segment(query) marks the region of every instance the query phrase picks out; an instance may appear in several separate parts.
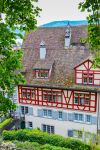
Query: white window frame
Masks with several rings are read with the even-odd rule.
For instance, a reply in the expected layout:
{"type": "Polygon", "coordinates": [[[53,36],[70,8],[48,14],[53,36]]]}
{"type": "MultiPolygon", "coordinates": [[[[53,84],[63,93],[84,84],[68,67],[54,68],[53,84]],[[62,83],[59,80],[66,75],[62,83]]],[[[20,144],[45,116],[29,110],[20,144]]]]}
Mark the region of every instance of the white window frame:
{"type": "Polygon", "coordinates": [[[75,113],[74,114],[74,121],[77,122],[84,122],[84,117],[84,115],[83,114],[75,113]],[[83,118],[82,120],[80,120],[80,116],[82,116],[83,118]],[[78,118],[76,119],[75,120],[75,116],[76,114],[78,118]]]}
{"type": "Polygon", "coordinates": [[[51,125],[42,124],[42,131],[44,132],[48,132],[50,134],[54,134],[55,132],[55,126],[51,125]],[[45,129],[43,129],[45,125],[46,129],[47,130],[43,131],[45,129]],[[52,126],[53,128],[53,133],[52,130],[52,126]],[[48,129],[48,127],[49,127],[49,128],[48,129]],[[48,130],[49,129],[51,130],[48,130]]]}

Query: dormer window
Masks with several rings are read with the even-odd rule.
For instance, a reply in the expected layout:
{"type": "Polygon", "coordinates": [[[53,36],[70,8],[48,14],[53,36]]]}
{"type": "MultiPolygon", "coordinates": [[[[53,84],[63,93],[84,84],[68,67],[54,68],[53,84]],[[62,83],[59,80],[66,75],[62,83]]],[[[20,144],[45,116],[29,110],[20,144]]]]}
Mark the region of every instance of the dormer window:
{"type": "Polygon", "coordinates": [[[46,55],[46,49],[45,42],[43,41],[41,41],[40,46],[40,59],[45,59],[46,55]]]}
{"type": "Polygon", "coordinates": [[[34,72],[34,78],[37,79],[48,79],[49,77],[49,70],[43,69],[45,70],[41,69],[35,69],[34,72]]]}
{"type": "Polygon", "coordinates": [[[83,71],[83,84],[93,84],[93,73],[84,73],[83,71]]]}
{"type": "Polygon", "coordinates": [[[71,29],[69,24],[68,23],[67,28],[65,34],[65,48],[69,48],[70,47],[71,35],[71,29]]]}

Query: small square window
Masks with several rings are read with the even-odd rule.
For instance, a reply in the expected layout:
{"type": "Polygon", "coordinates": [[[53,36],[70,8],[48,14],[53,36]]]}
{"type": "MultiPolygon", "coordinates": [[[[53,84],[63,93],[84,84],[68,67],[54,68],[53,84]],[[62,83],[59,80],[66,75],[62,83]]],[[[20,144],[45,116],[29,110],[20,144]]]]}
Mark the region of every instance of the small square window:
{"type": "Polygon", "coordinates": [[[29,128],[33,128],[33,123],[32,122],[28,122],[28,126],[29,128]]]}

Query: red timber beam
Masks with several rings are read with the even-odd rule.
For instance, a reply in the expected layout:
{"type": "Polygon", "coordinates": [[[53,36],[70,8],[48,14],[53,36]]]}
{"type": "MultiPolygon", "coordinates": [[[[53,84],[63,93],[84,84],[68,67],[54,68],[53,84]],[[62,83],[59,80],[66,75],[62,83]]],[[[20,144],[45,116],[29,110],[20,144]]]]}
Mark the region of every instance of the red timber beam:
{"type": "Polygon", "coordinates": [[[50,107],[61,108],[65,109],[78,110],[90,112],[96,112],[97,98],[97,93],[95,92],[87,92],[75,90],[59,89],[46,88],[32,87],[18,86],[18,92],[19,102],[20,104],[24,104],[29,105],[27,104],[42,106],[50,107]]]}

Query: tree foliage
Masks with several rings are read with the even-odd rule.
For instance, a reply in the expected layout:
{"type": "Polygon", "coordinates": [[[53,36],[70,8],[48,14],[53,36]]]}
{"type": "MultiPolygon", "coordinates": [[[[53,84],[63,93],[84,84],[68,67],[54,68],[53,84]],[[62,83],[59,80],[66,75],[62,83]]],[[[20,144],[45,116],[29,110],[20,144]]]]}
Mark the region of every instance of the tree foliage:
{"type": "Polygon", "coordinates": [[[94,60],[95,67],[99,65],[100,65],[100,1],[98,0],[86,0],[82,2],[80,2],[79,7],[80,10],[84,12],[86,9],[89,14],[87,17],[88,23],[88,36],[87,41],[91,50],[91,53],[92,51],[95,55],[96,56],[94,60]]]}
{"type": "Polygon", "coordinates": [[[22,68],[22,63],[21,65],[23,53],[21,49],[15,50],[13,49],[16,44],[16,38],[23,38],[21,34],[14,31],[17,29],[21,31],[21,32],[25,32],[26,30],[35,29],[37,21],[36,22],[36,17],[39,16],[39,13],[41,9],[36,6],[36,4],[37,0],[0,0],[0,114],[5,113],[14,108],[15,108],[15,105],[7,98],[5,98],[5,94],[11,94],[13,91],[15,86],[19,84],[18,83],[24,82],[24,79],[19,70],[23,69],[22,68]]]}

